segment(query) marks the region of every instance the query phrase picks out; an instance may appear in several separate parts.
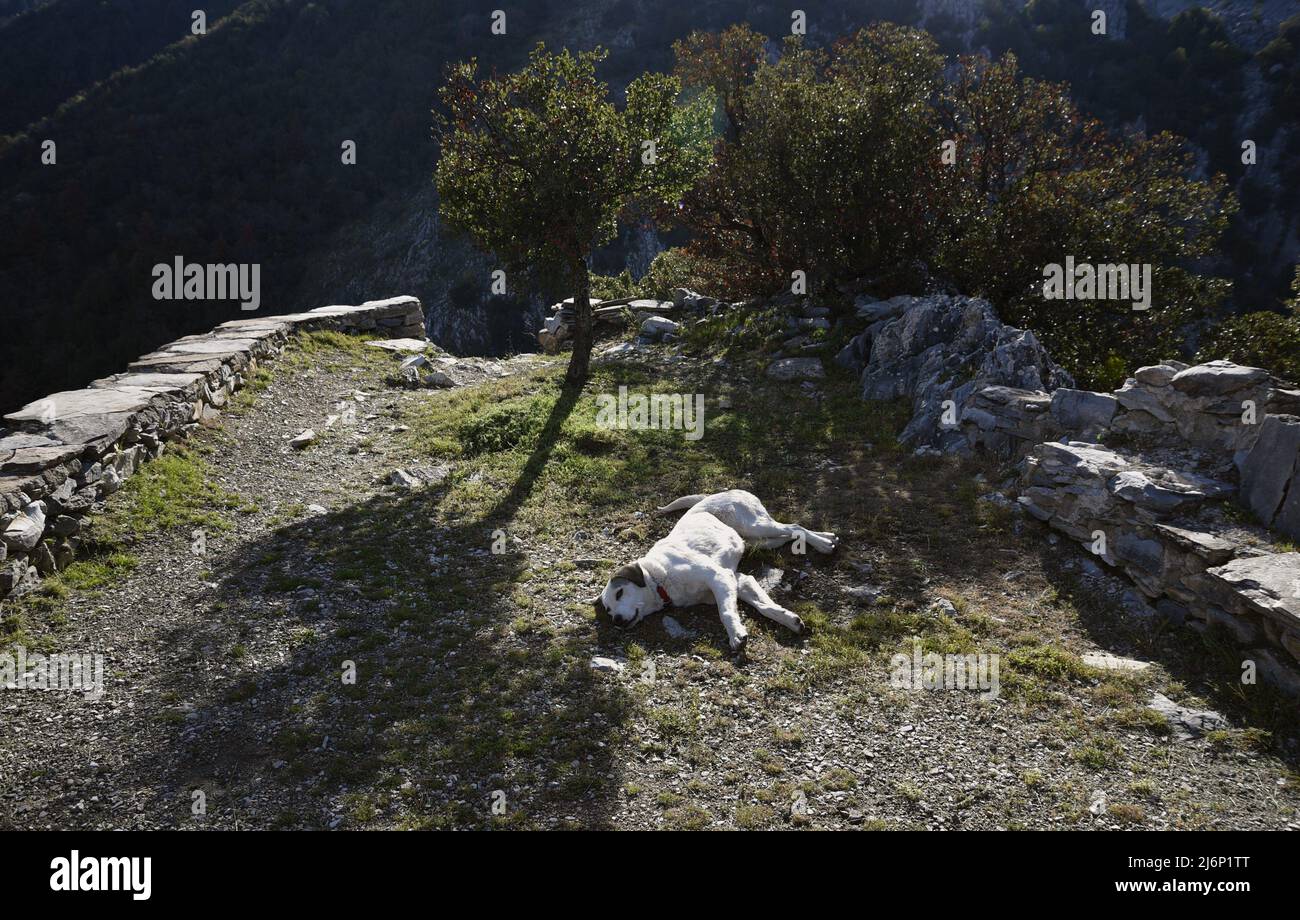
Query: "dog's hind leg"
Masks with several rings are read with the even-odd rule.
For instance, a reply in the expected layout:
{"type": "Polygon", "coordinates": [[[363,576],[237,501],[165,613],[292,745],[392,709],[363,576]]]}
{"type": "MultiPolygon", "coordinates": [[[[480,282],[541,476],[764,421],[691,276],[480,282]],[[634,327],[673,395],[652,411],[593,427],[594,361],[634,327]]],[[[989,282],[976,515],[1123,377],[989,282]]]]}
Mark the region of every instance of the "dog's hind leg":
{"type": "Polygon", "coordinates": [[[774,602],[755,578],[746,574],[739,574],[738,579],[739,598],[752,607],[761,615],[776,622],[797,633],[804,632],[805,624],[799,616],[774,602]]]}
{"type": "Polygon", "coordinates": [[[838,539],[834,533],[813,531],[800,528],[806,535],[806,540],[816,551],[823,553],[828,554],[834,551],[838,544],[838,539]]]}
{"type": "Polygon", "coordinates": [[[833,552],[839,540],[831,533],[810,531],[797,525],[781,523],[770,519],[764,521],[760,521],[735,527],[744,540],[762,548],[773,548],[798,539],[802,536],[803,540],[816,551],[827,554],[833,552]]]}

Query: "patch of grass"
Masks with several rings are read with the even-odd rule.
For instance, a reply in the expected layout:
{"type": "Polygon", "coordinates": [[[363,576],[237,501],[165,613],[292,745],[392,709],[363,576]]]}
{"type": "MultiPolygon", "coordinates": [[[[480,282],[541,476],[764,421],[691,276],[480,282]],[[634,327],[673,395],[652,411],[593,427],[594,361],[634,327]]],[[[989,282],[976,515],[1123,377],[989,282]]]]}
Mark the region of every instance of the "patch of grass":
{"type": "Polygon", "coordinates": [[[749,830],[761,828],[769,824],[774,819],[774,812],[766,806],[759,804],[742,804],[737,806],[735,813],[735,822],[738,828],[749,830]]]}
{"type": "Polygon", "coordinates": [[[0,606],[0,648],[22,646],[30,651],[53,651],[54,631],[67,624],[65,606],[72,589],[93,593],[115,582],[135,568],[138,561],[128,553],[117,551],[92,555],[76,560],[61,572],[44,578],[35,590],[19,598],[6,600],[0,606]]]}
{"type": "Polygon", "coordinates": [[[359,367],[397,367],[393,356],[382,349],[366,345],[367,342],[383,336],[377,333],[348,334],[334,330],[316,330],[300,333],[291,340],[288,347],[277,363],[286,370],[310,369],[315,372],[333,372],[359,367]]]}
{"type": "Polygon", "coordinates": [[[666,740],[678,740],[694,734],[698,729],[698,713],[691,711],[684,707],[668,706],[660,706],[652,709],[648,714],[649,724],[666,740]]]}
{"type": "Polygon", "coordinates": [[[125,546],[148,534],[172,528],[197,528],[217,533],[230,528],[223,513],[243,506],[240,496],[222,489],[210,480],[210,465],[191,449],[179,447],[142,466],[109,503],[105,514],[92,520],[91,537],[95,543],[125,546]]]}
{"type": "Polygon", "coordinates": [[[697,804],[691,803],[678,807],[669,809],[663,813],[666,826],[675,830],[697,831],[706,829],[712,823],[712,817],[706,809],[697,804]]]}
{"type": "Polygon", "coordinates": [[[754,761],[764,773],[774,776],[784,773],[786,769],[786,763],[779,757],[764,749],[760,749],[753,752],[754,761]]]}
{"type": "Polygon", "coordinates": [[[1042,702],[1050,699],[1050,688],[1065,683],[1081,683],[1096,676],[1094,669],[1088,667],[1077,654],[1049,642],[1040,643],[1036,641],[1013,649],[1001,660],[1000,678],[1001,686],[1008,695],[1032,702],[1042,702]]]}
{"type": "Polygon", "coordinates": [[[853,773],[844,768],[836,767],[830,770],[821,777],[821,784],[827,791],[846,791],[855,787],[858,781],[853,773]]]}
{"type": "Polygon", "coordinates": [[[804,741],[804,737],[802,731],[796,728],[788,728],[781,726],[777,726],[772,729],[773,740],[777,745],[785,747],[797,747],[802,745],[804,741]]]}
{"type": "Polygon", "coordinates": [[[895,783],[894,788],[897,793],[909,803],[914,804],[922,800],[923,795],[923,791],[917,786],[911,782],[904,781],[895,783]]]}
{"type": "Polygon", "coordinates": [[[972,630],[947,617],[934,617],[920,611],[911,611],[896,607],[875,608],[869,613],[858,614],[846,623],[834,621],[812,603],[798,603],[794,608],[813,628],[809,642],[813,650],[795,667],[803,682],[814,685],[861,668],[874,658],[884,657],[887,661],[897,654],[907,655],[909,662],[913,653],[912,638],[920,640],[923,653],[954,654],[972,654],[981,650],[979,639],[972,630]]]}
{"type": "Polygon", "coordinates": [[[1154,781],[1150,779],[1140,779],[1129,784],[1128,791],[1134,795],[1152,799],[1156,798],[1158,795],[1157,787],[1154,781]]]}
{"type": "Polygon", "coordinates": [[[1112,803],[1107,808],[1107,814],[1126,824],[1139,824],[1146,820],[1146,810],[1140,805],[1128,803],[1112,803]]]}
{"type": "Polygon", "coordinates": [[[1073,760],[1090,770],[1097,772],[1118,766],[1122,760],[1124,749],[1120,742],[1107,736],[1102,736],[1073,750],[1070,755],[1073,760]]]}
{"type": "Polygon", "coordinates": [[[124,552],[110,552],[102,555],[76,560],[56,576],[64,584],[73,589],[86,591],[98,589],[114,583],[136,568],[138,561],[134,556],[124,552]]]}

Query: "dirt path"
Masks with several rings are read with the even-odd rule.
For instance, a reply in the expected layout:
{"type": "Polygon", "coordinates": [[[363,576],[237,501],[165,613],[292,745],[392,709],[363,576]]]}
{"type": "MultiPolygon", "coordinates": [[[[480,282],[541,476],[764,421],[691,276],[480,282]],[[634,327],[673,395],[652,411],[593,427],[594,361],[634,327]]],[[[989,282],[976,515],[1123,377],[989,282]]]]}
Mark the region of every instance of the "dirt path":
{"type": "MultiPolygon", "coordinates": [[[[672,524],[641,513],[693,484],[637,475],[638,487],[604,488],[634,464],[590,432],[550,439],[549,419],[532,454],[511,468],[490,453],[445,463],[425,451],[450,432],[430,407],[472,397],[386,387],[387,360],[340,350],[282,362],[251,405],[197,438],[216,485],[241,499],[195,553],[192,528],[164,529],[135,545],[136,568],[102,590],[71,593],[56,648],[105,654],[108,690],[98,702],[56,691],[0,693],[0,827],[156,828],[529,826],[654,827],[1300,827],[1295,740],[1263,722],[1261,702],[1226,690],[1199,640],[1120,615],[1116,583],[977,494],[964,495],[941,461],[907,458],[832,439],[834,455],[773,462],[737,449],[674,459],[679,441],[650,446],[645,462],[734,480],[841,535],[844,550],[833,559],[759,553],[745,567],[778,566],[784,573],[773,595],[817,626],[812,637],[797,637],[746,615],[754,634],[746,659],[730,657],[717,617],[705,609],[670,612],[688,634],[671,635],[657,616],[627,634],[593,622],[579,599],[672,524]],[[911,652],[914,634],[932,651],[997,653],[1003,662],[998,696],[891,687],[889,655],[911,652]],[[1222,710],[1222,728],[1184,740],[1146,706],[1156,691],[1185,704],[1222,710]],[[1099,650],[1152,663],[1135,675],[1082,668],[1079,656],[1099,650]],[[427,484],[413,491],[382,483],[399,465],[427,484]],[[321,435],[306,451],[293,450],[288,440],[307,427],[321,435]],[[615,659],[620,673],[593,671],[592,656],[615,659]]],[[[545,381],[522,372],[469,414],[493,421],[492,407],[530,400],[545,381]]],[[[683,361],[652,372],[713,394],[699,363],[683,361]]],[[[805,413],[825,411],[821,393],[801,393],[805,413]]],[[[471,433],[490,445],[495,421],[471,433]]],[[[499,414],[502,427],[530,416],[499,414]]]]}

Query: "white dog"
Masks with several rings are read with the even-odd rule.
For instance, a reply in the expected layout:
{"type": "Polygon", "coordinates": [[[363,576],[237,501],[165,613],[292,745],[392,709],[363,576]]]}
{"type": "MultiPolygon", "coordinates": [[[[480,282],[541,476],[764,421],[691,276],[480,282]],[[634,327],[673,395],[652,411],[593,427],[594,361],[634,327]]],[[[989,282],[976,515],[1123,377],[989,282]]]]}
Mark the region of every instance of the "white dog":
{"type": "Polygon", "coordinates": [[[755,495],[739,489],[709,495],[692,495],[679,498],[658,511],[664,513],[689,508],[667,537],[657,542],[646,555],[616,571],[600,595],[592,600],[599,613],[608,613],[618,626],[629,627],[669,605],[684,607],[707,602],[716,603],[733,652],[743,649],[749,633],[738,616],[737,601],[741,599],[762,615],[798,633],[806,628],[799,616],[775,603],[754,577],[736,572],[747,541],[756,547],[771,548],[796,540],[826,554],[834,550],[838,539],[833,535],[775,521],[755,495]]]}

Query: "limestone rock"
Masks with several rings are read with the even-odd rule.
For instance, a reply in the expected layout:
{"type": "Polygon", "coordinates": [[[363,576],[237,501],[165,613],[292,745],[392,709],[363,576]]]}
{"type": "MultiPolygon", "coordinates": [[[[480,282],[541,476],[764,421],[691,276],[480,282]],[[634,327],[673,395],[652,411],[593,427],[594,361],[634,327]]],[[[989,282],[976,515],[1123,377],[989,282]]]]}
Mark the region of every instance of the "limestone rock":
{"type": "Polygon", "coordinates": [[[405,353],[422,353],[434,347],[432,343],[424,339],[410,338],[396,338],[367,341],[365,345],[400,354],[405,353]]]}
{"type": "Polygon", "coordinates": [[[1144,671],[1151,667],[1151,663],[1124,657],[1111,655],[1106,653],[1089,653],[1082,656],[1082,660],[1085,665],[1101,670],[1135,673],[1144,671]]]}
{"type": "Polygon", "coordinates": [[[50,526],[51,531],[58,536],[63,537],[73,536],[80,532],[81,528],[80,520],[76,517],[68,515],[60,515],[54,519],[50,526]]]}
{"type": "Polygon", "coordinates": [[[1067,429],[1097,431],[1108,427],[1118,407],[1118,400],[1111,394],[1093,392],[1061,387],[1052,393],[1051,411],[1056,420],[1067,429]]]}
{"type": "Polygon", "coordinates": [[[1178,705],[1162,694],[1156,692],[1147,706],[1164,717],[1178,740],[1191,740],[1199,737],[1210,731],[1225,729],[1229,726],[1227,720],[1217,712],[1206,710],[1198,710],[1178,705]]]}
{"type": "Polygon", "coordinates": [[[851,587],[845,589],[845,593],[856,601],[861,604],[868,605],[874,604],[883,594],[884,590],[879,586],[871,584],[865,584],[851,587]]]}
{"type": "Polygon", "coordinates": [[[1269,415],[1264,418],[1258,439],[1247,455],[1241,467],[1242,483],[1242,499],[1260,521],[1292,537],[1300,537],[1300,417],[1287,415],[1269,415]]]}
{"type": "MultiPolygon", "coordinates": [[[[1074,381],[1052,361],[1033,333],[1004,325],[985,300],[945,295],[931,295],[922,297],[896,298],[879,307],[870,304],[872,315],[887,316],[897,309],[897,315],[880,321],[880,326],[862,334],[871,340],[860,382],[864,399],[911,398],[915,414],[899,441],[965,452],[970,447],[962,430],[942,427],[946,403],[951,401],[959,412],[967,406],[972,395],[992,385],[1045,394],[1074,381]]],[[[852,352],[842,362],[851,362],[852,352]]]]}
{"type": "Polygon", "coordinates": [[[682,626],[676,619],[668,615],[662,616],[662,625],[670,638],[677,640],[688,638],[694,634],[691,631],[682,626]]]}
{"type": "Polygon", "coordinates": [[[650,316],[644,320],[640,327],[640,338],[646,342],[657,342],[662,341],[671,336],[677,336],[680,332],[680,325],[672,320],[662,316],[650,316]]]}
{"type": "Polygon", "coordinates": [[[421,480],[405,470],[399,468],[388,475],[387,480],[387,484],[410,490],[418,489],[422,484],[421,480]]]}
{"type": "Polygon", "coordinates": [[[142,389],[108,389],[91,387],[86,389],[60,392],[36,401],[4,417],[9,421],[24,426],[40,426],[49,436],[65,445],[106,445],[118,439],[125,433],[133,414],[149,406],[156,394],[142,389]]]}
{"type": "Polygon", "coordinates": [[[1207,574],[1217,581],[1220,587],[1217,598],[1228,611],[1235,614],[1254,612],[1264,615],[1286,629],[1300,630],[1300,551],[1234,559],[1222,566],[1207,570],[1207,574]]]}
{"type": "Polygon", "coordinates": [[[0,562],[0,598],[9,597],[19,598],[35,589],[39,584],[39,576],[36,569],[23,558],[18,558],[0,562]]]}
{"type": "Polygon", "coordinates": [[[30,555],[28,559],[40,574],[48,576],[56,573],[58,569],[48,541],[37,545],[30,555]]]}
{"type": "Polygon", "coordinates": [[[1227,361],[1211,361],[1179,372],[1171,378],[1170,385],[1175,389],[1192,397],[1219,396],[1267,381],[1269,375],[1264,369],[1240,366],[1227,361]]]}
{"type": "Polygon", "coordinates": [[[1145,366],[1137,369],[1134,373],[1134,379],[1138,382],[1148,386],[1161,387],[1168,385],[1181,368],[1162,363],[1158,365],[1145,366]]]}
{"type": "Polygon", "coordinates": [[[0,537],[9,549],[20,552],[30,552],[38,545],[45,528],[45,517],[46,507],[43,501],[28,503],[5,527],[0,537]]]}

